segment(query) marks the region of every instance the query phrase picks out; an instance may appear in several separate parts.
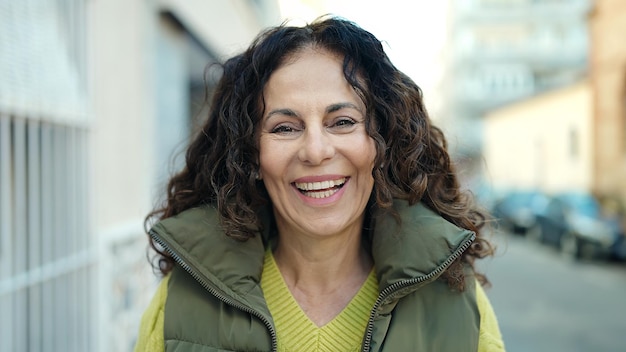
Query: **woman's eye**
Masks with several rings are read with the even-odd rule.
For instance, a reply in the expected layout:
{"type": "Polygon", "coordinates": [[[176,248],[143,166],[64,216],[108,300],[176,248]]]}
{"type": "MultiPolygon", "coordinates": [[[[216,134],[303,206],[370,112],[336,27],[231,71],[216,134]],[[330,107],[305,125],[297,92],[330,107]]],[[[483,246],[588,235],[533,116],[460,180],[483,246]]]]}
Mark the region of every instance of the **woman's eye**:
{"type": "Polygon", "coordinates": [[[337,120],[334,125],[336,127],[348,127],[352,126],[356,124],[356,121],[352,119],[347,118],[344,118],[337,120]]]}
{"type": "Polygon", "coordinates": [[[292,127],[287,125],[278,125],[271,130],[271,133],[279,133],[277,134],[286,133],[290,133],[295,131],[296,130],[292,127]]]}

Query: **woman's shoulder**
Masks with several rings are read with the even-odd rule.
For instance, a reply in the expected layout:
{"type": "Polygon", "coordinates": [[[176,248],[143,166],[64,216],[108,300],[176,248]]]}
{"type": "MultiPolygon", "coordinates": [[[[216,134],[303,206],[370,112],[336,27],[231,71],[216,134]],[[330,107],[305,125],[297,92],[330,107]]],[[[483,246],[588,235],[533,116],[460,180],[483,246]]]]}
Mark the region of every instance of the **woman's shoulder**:
{"type": "Polygon", "coordinates": [[[505,351],[504,343],[502,337],[496,315],[490,302],[483,288],[480,283],[476,282],[476,300],[479,312],[480,312],[480,330],[478,352],[498,352],[505,351]]]}
{"type": "Polygon", "coordinates": [[[144,312],[141,321],[136,345],[134,350],[135,352],[150,351],[164,351],[164,337],[163,333],[164,321],[164,310],[167,297],[167,290],[169,278],[171,276],[167,275],[160,283],[150,303],[144,312]]]}

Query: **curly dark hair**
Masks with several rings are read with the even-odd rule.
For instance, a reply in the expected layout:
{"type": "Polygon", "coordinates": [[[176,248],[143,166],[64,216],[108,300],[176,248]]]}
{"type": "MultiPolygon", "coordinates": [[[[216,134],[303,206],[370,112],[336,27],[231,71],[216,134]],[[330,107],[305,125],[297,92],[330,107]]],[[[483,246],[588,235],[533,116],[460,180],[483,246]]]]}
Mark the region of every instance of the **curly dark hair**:
{"type": "MultiPolygon", "coordinates": [[[[447,220],[458,226],[475,232],[478,238],[443,276],[453,288],[464,289],[463,261],[473,267],[475,259],[484,257],[493,253],[492,245],[480,235],[487,215],[472,203],[472,195],[462,192],[447,150],[443,132],[432,124],[423,103],[422,91],[412,80],[393,65],[384,51],[380,41],[373,35],[352,22],[341,18],[324,16],[307,25],[300,27],[282,25],[266,30],[257,37],[246,51],[227,60],[222,66],[223,70],[212,97],[208,119],[186,151],[186,167],[168,182],[166,203],[149,214],[146,221],[171,217],[187,209],[207,204],[216,204],[224,231],[230,237],[244,241],[258,234],[261,224],[257,214],[259,207],[270,202],[262,182],[254,178],[259,166],[258,126],[264,110],[263,90],[273,72],[298,51],[311,47],[323,49],[343,57],[344,76],[364,102],[366,107],[366,130],[375,142],[377,152],[374,171],[374,186],[371,202],[376,211],[389,211],[393,214],[393,199],[403,199],[412,204],[421,202],[447,220]]],[[[152,243],[152,247],[160,254],[159,269],[164,275],[172,269],[173,259],[152,243]]],[[[487,282],[483,275],[475,274],[483,284],[487,282]]]]}

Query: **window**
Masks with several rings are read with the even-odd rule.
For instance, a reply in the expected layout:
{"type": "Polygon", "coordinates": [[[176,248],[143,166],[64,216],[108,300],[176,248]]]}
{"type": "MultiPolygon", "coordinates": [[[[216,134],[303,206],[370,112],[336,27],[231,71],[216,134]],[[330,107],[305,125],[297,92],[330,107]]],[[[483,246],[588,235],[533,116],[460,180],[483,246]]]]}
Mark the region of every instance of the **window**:
{"type": "Polygon", "coordinates": [[[489,53],[504,55],[510,55],[512,51],[516,51],[523,50],[530,38],[530,29],[526,24],[510,23],[498,23],[496,24],[485,24],[475,27],[471,32],[477,49],[489,53]]]}
{"type": "Polygon", "coordinates": [[[622,139],[621,137],[623,151],[626,157],[626,74],[624,77],[622,92],[622,112],[621,117],[622,129],[621,127],[622,133],[622,139]]]}
{"type": "Polygon", "coordinates": [[[475,70],[469,77],[466,89],[467,94],[478,99],[488,99],[497,100],[517,98],[529,95],[534,89],[534,80],[532,74],[527,67],[523,65],[509,64],[493,64],[485,65],[475,70]]]}
{"type": "Polygon", "coordinates": [[[480,0],[479,2],[481,6],[490,6],[488,7],[495,6],[500,7],[515,6],[526,5],[524,4],[528,1],[526,0],[480,0]]]}
{"type": "Polygon", "coordinates": [[[569,152],[570,156],[573,160],[578,158],[580,153],[579,138],[579,134],[577,129],[572,127],[569,132],[569,152]]]}

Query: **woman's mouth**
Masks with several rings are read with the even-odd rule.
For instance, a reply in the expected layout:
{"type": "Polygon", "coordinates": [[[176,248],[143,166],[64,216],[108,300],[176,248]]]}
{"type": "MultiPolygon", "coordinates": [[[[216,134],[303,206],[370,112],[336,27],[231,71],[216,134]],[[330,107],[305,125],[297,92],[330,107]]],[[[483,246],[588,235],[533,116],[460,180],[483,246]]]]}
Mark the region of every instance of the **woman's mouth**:
{"type": "Polygon", "coordinates": [[[343,177],[335,180],[329,180],[317,182],[295,182],[294,184],[297,189],[304,195],[308,197],[319,199],[326,198],[331,196],[337,192],[346,184],[347,178],[343,177]]]}

